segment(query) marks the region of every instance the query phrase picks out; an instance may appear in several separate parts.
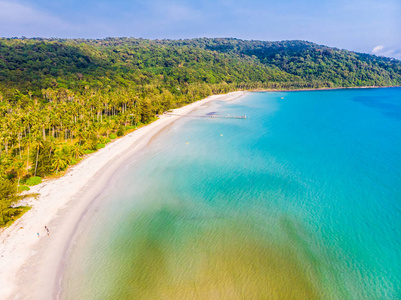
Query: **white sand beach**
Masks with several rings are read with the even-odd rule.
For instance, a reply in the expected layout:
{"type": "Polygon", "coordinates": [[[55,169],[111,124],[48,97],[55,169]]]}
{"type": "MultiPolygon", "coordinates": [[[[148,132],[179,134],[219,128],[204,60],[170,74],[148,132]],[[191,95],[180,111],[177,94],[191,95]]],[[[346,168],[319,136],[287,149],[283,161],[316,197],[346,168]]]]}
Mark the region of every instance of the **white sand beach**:
{"type": "Polygon", "coordinates": [[[104,148],[90,155],[78,164],[70,168],[64,176],[57,179],[45,181],[39,185],[32,187],[31,192],[40,194],[37,200],[33,199],[28,202],[33,208],[11,226],[3,230],[0,234],[0,299],[57,299],[58,284],[63,268],[67,249],[81,219],[86,217],[85,212],[87,208],[107,186],[108,180],[118,168],[137,152],[145,147],[153,136],[177,119],[212,100],[232,100],[241,96],[246,92],[235,92],[224,95],[212,96],[175,110],[173,115],[163,115],[156,121],[129,134],[109,144],[104,148]],[[50,229],[50,236],[46,234],[45,225],[50,229]]]}

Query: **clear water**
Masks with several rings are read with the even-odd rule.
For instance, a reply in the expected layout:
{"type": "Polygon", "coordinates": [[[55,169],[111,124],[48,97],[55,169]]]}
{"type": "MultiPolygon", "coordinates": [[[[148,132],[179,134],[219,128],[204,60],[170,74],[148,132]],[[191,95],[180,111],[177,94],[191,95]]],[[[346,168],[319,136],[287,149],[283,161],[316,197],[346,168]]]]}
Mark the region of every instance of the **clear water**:
{"type": "Polygon", "coordinates": [[[401,293],[401,88],[290,92],[252,93],[232,102],[217,101],[194,113],[203,114],[215,112],[221,115],[248,115],[247,120],[183,118],[161,132],[141,155],[137,155],[111,179],[110,187],[93,208],[93,217],[85,221],[71,253],[63,283],[62,299],[363,299],[400,299],[401,293]]]}

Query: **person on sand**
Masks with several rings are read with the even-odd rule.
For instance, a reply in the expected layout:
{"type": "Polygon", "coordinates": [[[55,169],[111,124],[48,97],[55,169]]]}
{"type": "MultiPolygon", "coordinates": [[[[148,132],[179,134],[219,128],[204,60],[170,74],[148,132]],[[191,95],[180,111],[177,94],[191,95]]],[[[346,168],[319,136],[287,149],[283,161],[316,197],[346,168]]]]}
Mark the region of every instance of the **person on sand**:
{"type": "Polygon", "coordinates": [[[47,234],[49,237],[50,233],[50,232],[47,226],[45,226],[46,232],[47,230],[47,234]]]}
{"type": "Polygon", "coordinates": [[[39,232],[37,232],[37,236],[39,239],[39,232]]]}

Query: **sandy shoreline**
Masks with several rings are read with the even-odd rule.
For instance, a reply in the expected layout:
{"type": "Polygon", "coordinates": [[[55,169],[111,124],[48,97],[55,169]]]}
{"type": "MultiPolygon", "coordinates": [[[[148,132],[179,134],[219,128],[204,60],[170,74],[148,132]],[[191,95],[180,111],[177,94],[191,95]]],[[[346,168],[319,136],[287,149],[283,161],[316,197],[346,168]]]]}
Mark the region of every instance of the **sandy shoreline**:
{"type": "Polygon", "coordinates": [[[66,252],[80,220],[85,217],[85,212],[87,208],[102,192],[107,185],[108,181],[124,162],[146,146],[151,139],[164,128],[184,115],[213,100],[232,100],[247,93],[242,91],[221,95],[215,95],[174,110],[174,116],[163,115],[156,121],[129,134],[109,144],[70,169],[63,177],[32,187],[31,192],[40,193],[38,200],[31,200],[32,209],[23,216],[11,226],[0,233],[0,299],[57,299],[57,292],[66,252]],[[51,236],[47,236],[44,226],[49,226],[51,236]],[[39,231],[40,236],[36,237],[39,231]]]}

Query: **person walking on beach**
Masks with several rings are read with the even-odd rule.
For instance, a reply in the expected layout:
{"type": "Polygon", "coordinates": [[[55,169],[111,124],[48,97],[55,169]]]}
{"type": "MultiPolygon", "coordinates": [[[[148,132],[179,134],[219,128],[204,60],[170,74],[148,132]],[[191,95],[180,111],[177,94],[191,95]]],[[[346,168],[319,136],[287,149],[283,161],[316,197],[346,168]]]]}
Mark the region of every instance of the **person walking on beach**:
{"type": "Polygon", "coordinates": [[[45,226],[46,232],[47,230],[47,234],[49,237],[50,233],[50,232],[47,226],[45,226]]]}
{"type": "Polygon", "coordinates": [[[37,232],[37,236],[39,239],[39,232],[37,232]]]}

